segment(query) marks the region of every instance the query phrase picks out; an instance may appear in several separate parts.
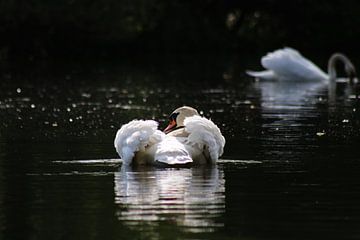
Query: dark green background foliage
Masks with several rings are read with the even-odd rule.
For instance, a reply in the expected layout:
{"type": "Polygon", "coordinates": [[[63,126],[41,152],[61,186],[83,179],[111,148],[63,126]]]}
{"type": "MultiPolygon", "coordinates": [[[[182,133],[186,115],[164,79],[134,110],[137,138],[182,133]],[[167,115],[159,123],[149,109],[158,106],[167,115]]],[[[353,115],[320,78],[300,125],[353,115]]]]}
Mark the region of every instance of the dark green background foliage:
{"type": "Polygon", "coordinates": [[[340,50],[345,51],[356,51],[360,33],[360,2],[355,0],[340,1],[329,1],[295,0],[291,1],[261,0],[242,1],[230,0],[219,1],[215,0],[188,1],[182,0],[106,0],[99,1],[81,0],[46,1],[31,0],[1,0],[0,5],[0,59],[7,59],[17,57],[47,58],[57,56],[77,56],[95,54],[110,56],[121,53],[219,51],[256,51],[260,52],[287,45],[304,49],[315,49],[323,52],[340,50]]]}

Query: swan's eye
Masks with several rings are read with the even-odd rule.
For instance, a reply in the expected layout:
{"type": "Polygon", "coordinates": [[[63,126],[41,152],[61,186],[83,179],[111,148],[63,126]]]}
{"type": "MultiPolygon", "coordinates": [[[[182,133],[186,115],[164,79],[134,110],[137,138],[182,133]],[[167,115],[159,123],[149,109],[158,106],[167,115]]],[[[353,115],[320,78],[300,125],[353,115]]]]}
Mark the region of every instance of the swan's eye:
{"type": "Polygon", "coordinates": [[[171,121],[175,121],[176,123],[176,119],[179,114],[180,113],[174,113],[170,115],[169,120],[171,121]]]}

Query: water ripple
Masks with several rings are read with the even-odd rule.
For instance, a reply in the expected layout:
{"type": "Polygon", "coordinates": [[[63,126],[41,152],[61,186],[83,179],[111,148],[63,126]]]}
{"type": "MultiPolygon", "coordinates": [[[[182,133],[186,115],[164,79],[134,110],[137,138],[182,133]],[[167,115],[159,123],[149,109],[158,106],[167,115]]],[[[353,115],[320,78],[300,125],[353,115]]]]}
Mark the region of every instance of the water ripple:
{"type": "Polygon", "coordinates": [[[174,169],[165,169],[149,171],[138,171],[123,167],[121,171],[116,173],[114,178],[115,186],[115,202],[119,207],[117,213],[118,219],[130,225],[139,225],[145,223],[156,226],[162,221],[173,221],[177,226],[185,227],[184,231],[196,232],[209,231],[213,231],[224,224],[215,221],[225,212],[225,181],[222,170],[215,166],[210,168],[174,169]]]}

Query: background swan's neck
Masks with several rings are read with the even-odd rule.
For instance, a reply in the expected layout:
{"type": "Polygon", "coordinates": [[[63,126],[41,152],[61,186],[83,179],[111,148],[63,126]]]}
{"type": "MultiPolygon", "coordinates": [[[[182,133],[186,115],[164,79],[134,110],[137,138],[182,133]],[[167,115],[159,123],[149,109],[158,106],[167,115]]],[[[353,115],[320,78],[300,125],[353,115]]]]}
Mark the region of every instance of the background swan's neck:
{"type": "Polygon", "coordinates": [[[345,71],[349,78],[351,79],[355,77],[356,73],[355,68],[351,61],[350,61],[348,57],[347,58],[344,54],[338,53],[334,53],[330,58],[328,62],[328,72],[329,78],[330,80],[335,79],[336,79],[337,75],[336,68],[336,63],[339,61],[343,63],[345,68],[345,71]]]}

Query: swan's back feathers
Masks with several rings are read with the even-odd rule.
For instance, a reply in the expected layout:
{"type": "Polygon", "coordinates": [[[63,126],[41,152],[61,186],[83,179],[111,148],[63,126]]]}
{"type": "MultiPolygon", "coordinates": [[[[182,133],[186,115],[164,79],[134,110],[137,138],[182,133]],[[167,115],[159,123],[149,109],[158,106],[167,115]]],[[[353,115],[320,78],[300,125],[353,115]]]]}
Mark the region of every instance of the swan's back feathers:
{"type": "Polygon", "coordinates": [[[180,165],[190,163],[194,162],[193,161],[189,153],[186,149],[184,145],[177,140],[176,137],[171,136],[167,136],[158,144],[156,152],[154,157],[156,162],[164,163],[170,165],[174,165],[178,164],[180,165]]]}
{"type": "Polygon", "coordinates": [[[309,60],[304,57],[297,51],[291,48],[283,48],[270,53],[269,53],[261,59],[261,63],[266,69],[271,70],[279,77],[284,79],[288,79],[299,80],[297,79],[306,80],[325,80],[329,77],[324,72],[313,63],[309,60]]]}
{"type": "Polygon", "coordinates": [[[188,139],[188,143],[204,145],[202,147],[206,147],[209,152],[210,158],[214,162],[223,154],[223,150],[225,143],[225,139],[221,133],[219,129],[212,121],[202,117],[198,116],[193,116],[185,119],[184,123],[185,127],[185,131],[189,133],[188,139]]]}
{"type": "Polygon", "coordinates": [[[152,120],[134,120],[122,126],[118,131],[115,138],[114,143],[116,150],[122,159],[125,164],[129,165],[134,157],[135,153],[138,151],[143,150],[147,147],[157,143],[161,141],[165,136],[165,134],[157,129],[158,123],[152,120]]]}

